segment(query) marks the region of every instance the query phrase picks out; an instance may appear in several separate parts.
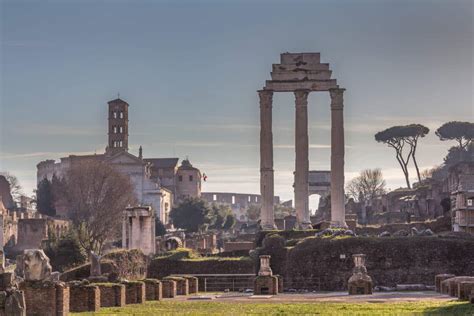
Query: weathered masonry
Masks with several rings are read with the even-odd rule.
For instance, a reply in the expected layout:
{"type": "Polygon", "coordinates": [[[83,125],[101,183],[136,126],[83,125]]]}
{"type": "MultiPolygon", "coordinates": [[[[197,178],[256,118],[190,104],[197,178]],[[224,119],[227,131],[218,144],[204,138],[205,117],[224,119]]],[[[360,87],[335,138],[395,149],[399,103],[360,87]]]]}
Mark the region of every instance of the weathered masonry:
{"type": "Polygon", "coordinates": [[[309,194],[308,181],[309,168],[308,115],[308,96],[310,92],[329,91],[331,99],[331,223],[336,226],[345,226],[344,191],[344,137],[343,114],[343,93],[345,89],[338,87],[336,79],[331,79],[332,72],[329,68],[329,64],[320,62],[320,53],[282,53],[280,64],[272,64],[271,80],[266,81],[264,88],[258,91],[260,102],[260,180],[262,200],[261,223],[263,229],[275,229],[273,209],[274,191],[273,149],[272,120],[272,101],[274,92],[293,92],[295,96],[295,154],[296,152],[294,187],[297,221],[300,228],[305,229],[311,228],[308,198],[309,194]]]}

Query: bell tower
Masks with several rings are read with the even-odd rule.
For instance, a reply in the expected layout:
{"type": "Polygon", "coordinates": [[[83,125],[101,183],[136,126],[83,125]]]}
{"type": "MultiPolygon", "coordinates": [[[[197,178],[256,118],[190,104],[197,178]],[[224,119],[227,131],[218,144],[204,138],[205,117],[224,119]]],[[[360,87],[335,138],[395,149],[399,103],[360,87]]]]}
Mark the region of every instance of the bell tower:
{"type": "Polygon", "coordinates": [[[108,102],[108,146],[105,153],[113,155],[121,151],[128,151],[128,110],[129,104],[118,97],[117,99],[108,102]]]}

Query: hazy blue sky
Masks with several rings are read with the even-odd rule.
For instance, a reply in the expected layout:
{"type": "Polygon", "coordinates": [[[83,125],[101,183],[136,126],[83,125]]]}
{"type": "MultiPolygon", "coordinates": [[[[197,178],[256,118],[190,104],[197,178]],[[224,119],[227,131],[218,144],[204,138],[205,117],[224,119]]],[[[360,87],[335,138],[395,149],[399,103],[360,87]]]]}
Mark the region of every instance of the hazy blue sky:
{"type": "MultiPolygon", "coordinates": [[[[391,149],[374,141],[373,133],[395,124],[422,123],[431,128],[431,134],[421,141],[418,158],[422,168],[440,164],[451,142],[439,142],[433,131],[444,122],[450,120],[473,120],[473,1],[435,0],[384,1],[380,0],[301,1],[2,1],[1,6],[1,55],[0,170],[6,170],[18,176],[28,194],[35,187],[36,164],[43,159],[56,159],[70,153],[103,152],[106,144],[107,102],[118,95],[130,103],[130,151],[135,154],[141,144],[146,157],[189,157],[192,163],[210,176],[202,188],[207,191],[259,192],[259,158],[258,154],[259,120],[257,91],[269,77],[272,63],[277,63],[281,52],[321,52],[322,62],[330,63],[334,76],[345,89],[346,151],[346,180],[351,180],[361,169],[381,167],[391,189],[404,184],[403,177],[391,149]]],[[[288,93],[274,95],[274,126],[276,193],[285,199],[292,198],[292,174],[294,167],[294,96],[288,93]]],[[[310,97],[310,169],[325,169],[329,168],[329,96],[325,93],[312,93],[310,97]]]]}

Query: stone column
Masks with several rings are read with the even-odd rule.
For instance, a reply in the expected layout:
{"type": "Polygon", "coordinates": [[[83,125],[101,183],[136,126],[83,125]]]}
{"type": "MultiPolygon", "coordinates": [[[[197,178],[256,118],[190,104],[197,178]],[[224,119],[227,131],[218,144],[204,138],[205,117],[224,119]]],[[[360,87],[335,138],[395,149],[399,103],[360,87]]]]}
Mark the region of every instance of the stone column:
{"type": "Polygon", "coordinates": [[[259,90],[260,106],[260,177],[260,181],[261,197],[262,201],[261,205],[261,225],[263,230],[271,230],[275,228],[273,209],[274,197],[274,181],[273,158],[273,147],[272,124],[272,105],[273,91],[267,90],[259,90]]]}
{"type": "Polygon", "coordinates": [[[128,218],[125,211],[123,216],[122,227],[122,248],[127,248],[127,230],[128,218]]]}
{"type": "Polygon", "coordinates": [[[294,92],[295,96],[296,115],[295,116],[295,170],[294,182],[295,204],[298,226],[302,229],[310,229],[311,227],[309,208],[309,189],[308,185],[309,163],[308,119],[307,100],[309,92],[308,90],[298,90],[294,92]]]}
{"type": "Polygon", "coordinates": [[[344,185],[344,140],[343,105],[343,93],[346,89],[338,88],[329,89],[331,100],[331,221],[332,225],[340,227],[347,227],[345,220],[345,208],[344,185]]]}

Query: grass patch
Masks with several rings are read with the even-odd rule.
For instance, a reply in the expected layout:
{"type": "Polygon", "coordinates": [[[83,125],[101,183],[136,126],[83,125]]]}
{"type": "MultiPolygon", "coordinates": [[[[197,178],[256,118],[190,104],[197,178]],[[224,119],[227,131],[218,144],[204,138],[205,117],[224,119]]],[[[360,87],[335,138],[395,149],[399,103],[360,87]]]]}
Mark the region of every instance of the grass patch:
{"type": "Polygon", "coordinates": [[[302,315],[474,315],[474,305],[464,302],[444,302],[434,301],[399,303],[340,303],[318,302],[313,303],[283,302],[258,302],[254,301],[244,302],[206,302],[202,301],[188,302],[167,300],[165,301],[154,301],[139,305],[131,305],[121,308],[105,308],[96,313],[91,313],[71,314],[78,315],[293,315],[297,314],[302,315]]]}

